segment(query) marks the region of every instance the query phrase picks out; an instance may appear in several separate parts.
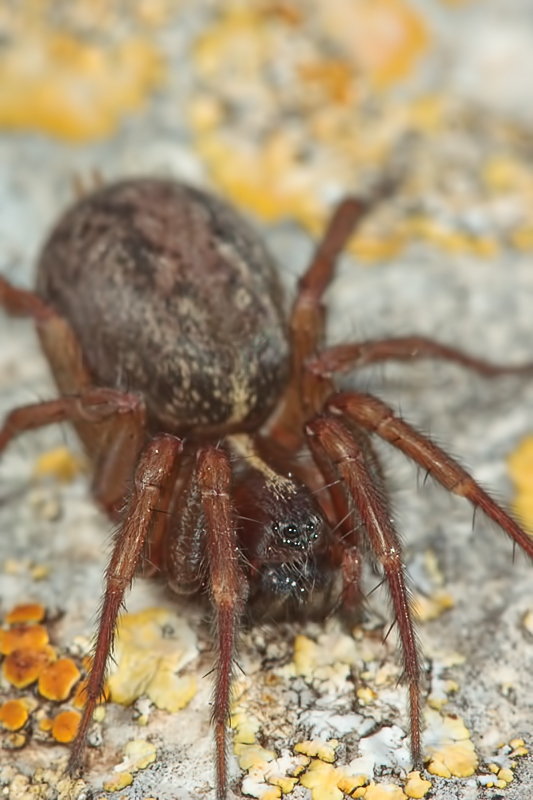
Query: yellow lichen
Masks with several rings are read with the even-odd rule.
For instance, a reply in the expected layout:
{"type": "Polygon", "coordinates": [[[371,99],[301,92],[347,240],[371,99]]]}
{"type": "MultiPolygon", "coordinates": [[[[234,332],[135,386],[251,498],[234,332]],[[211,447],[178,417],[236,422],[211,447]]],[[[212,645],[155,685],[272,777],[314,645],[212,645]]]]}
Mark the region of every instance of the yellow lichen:
{"type": "Polygon", "coordinates": [[[454,607],[454,600],[448,591],[438,590],[429,596],[418,593],[414,596],[411,604],[413,613],[420,622],[424,622],[436,619],[446,611],[454,607]]]}
{"type": "Polygon", "coordinates": [[[470,733],[459,716],[441,716],[435,711],[427,708],[426,715],[427,726],[426,737],[426,749],[431,758],[427,768],[430,773],[446,778],[454,777],[468,777],[474,773],[479,763],[473,743],[470,738],[470,733]]]}
{"type": "Polygon", "coordinates": [[[425,796],[432,786],[431,782],[422,778],[417,770],[413,772],[409,773],[407,781],[404,787],[404,791],[407,797],[419,800],[425,796]]]}
{"type": "Polygon", "coordinates": [[[105,790],[111,792],[115,792],[120,791],[133,783],[133,777],[132,773],[126,772],[121,772],[115,777],[106,781],[104,781],[103,785],[105,790]]]}
{"type": "Polygon", "coordinates": [[[356,3],[347,3],[343,0],[329,0],[328,4],[318,4],[317,8],[324,30],[352,55],[355,62],[372,83],[373,89],[383,89],[404,79],[412,70],[428,46],[430,37],[424,20],[411,4],[404,0],[361,0],[356,3]]]}
{"type": "Polygon", "coordinates": [[[516,494],[513,503],[514,511],[521,520],[526,528],[533,532],[533,436],[527,436],[508,457],[508,466],[511,477],[515,485],[516,494]]]}
{"type": "Polygon", "coordinates": [[[512,770],[508,768],[503,768],[498,771],[498,779],[505,782],[506,784],[513,781],[514,777],[512,770]]]}
{"type": "Polygon", "coordinates": [[[358,699],[362,704],[367,705],[373,703],[377,699],[377,695],[375,691],[370,688],[365,686],[357,689],[356,694],[358,699]]]}
{"type": "Polygon", "coordinates": [[[338,745],[338,741],[333,739],[326,743],[320,740],[310,740],[298,743],[295,745],[294,750],[298,753],[311,757],[315,757],[323,761],[331,763],[335,762],[335,750],[338,745]]]}
{"type": "Polygon", "coordinates": [[[528,755],[529,751],[525,746],[524,740],[520,738],[515,738],[509,742],[509,746],[513,749],[510,755],[512,757],[528,755]]]}
{"type": "MultiPolygon", "coordinates": [[[[43,132],[73,141],[82,141],[106,136],[113,132],[124,115],[142,108],[148,95],[161,81],[163,76],[162,58],[148,37],[132,35],[117,42],[110,37],[106,45],[99,37],[85,37],[73,32],[76,26],[61,28],[48,21],[46,4],[38,11],[36,4],[23,5],[19,14],[12,17],[10,32],[0,65],[0,126],[9,130],[31,130],[43,132]]],[[[88,24],[94,24],[94,17],[88,24]]]]}
{"type": "Polygon", "coordinates": [[[308,770],[301,776],[300,781],[303,786],[311,790],[312,800],[342,800],[344,793],[338,786],[338,782],[341,777],[337,768],[330,764],[318,759],[314,759],[311,763],[308,770]]]}
{"type": "Polygon", "coordinates": [[[196,683],[193,676],[179,676],[175,674],[197,655],[196,639],[192,630],[182,618],[165,609],[151,608],[137,614],[124,614],[119,621],[114,652],[116,668],[109,676],[108,683],[112,700],[127,706],[145,693],[160,708],[171,711],[179,710],[189,702],[196,692],[196,683]]]}
{"type": "Polygon", "coordinates": [[[247,744],[237,743],[234,747],[234,751],[238,758],[241,769],[248,770],[254,767],[262,766],[276,758],[275,751],[268,750],[257,744],[247,744]]]}
{"type": "Polygon", "coordinates": [[[529,223],[515,228],[510,235],[511,244],[518,250],[529,252],[533,249],[533,228],[529,223]]]}
{"type": "Polygon", "coordinates": [[[65,446],[60,446],[39,456],[34,465],[34,476],[39,479],[45,477],[52,477],[58,481],[65,483],[71,482],[84,468],[84,461],[65,446]]]}
{"type": "Polygon", "coordinates": [[[380,784],[370,783],[362,796],[367,800],[406,800],[406,795],[398,785],[394,784],[380,784]]]}
{"type": "Polygon", "coordinates": [[[115,769],[118,771],[127,771],[135,772],[139,770],[145,769],[156,760],[156,748],[152,743],[142,739],[128,741],[124,749],[124,763],[115,769]]]}
{"type": "Polygon", "coordinates": [[[235,731],[233,739],[235,744],[254,744],[256,740],[256,734],[260,727],[260,723],[255,717],[251,716],[241,707],[238,707],[232,711],[230,719],[230,725],[235,731]]]}
{"type": "MultiPolygon", "coordinates": [[[[355,174],[373,164],[382,164],[400,133],[393,121],[370,134],[358,124],[358,108],[369,92],[379,91],[408,77],[428,45],[429,33],[422,17],[407,0],[361,0],[357,3],[335,0],[327,4],[313,2],[296,24],[292,14],[273,14],[271,5],[228,2],[216,21],[197,41],[192,57],[204,90],[196,94],[189,107],[189,119],[195,132],[198,151],[221,190],[240,205],[270,221],[291,215],[315,233],[322,229],[326,212],[323,196],[323,184],[343,185],[347,174],[355,174]],[[267,77],[272,64],[281,60],[288,74],[283,84],[273,85],[267,77]],[[265,127],[249,136],[247,120],[258,103],[265,127]],[[246,103],[238,102],[242,116],[227,113],[235,104],[234,92],[238,84],[243,97],[251,97],[250,113],[246,103]],[[280,109],[289,105],[300,124],[288,126],[279,123],[280,109]],[[313,162],[302,156],[312,141],[313,162]],[[356,125],[358,137],[350,135],[356,125]],[[330,55],[333,42],[335,55],[330,55]]],[[[393,256],[405,245],[405,232],[401,228],[369,234],[359,231],[350,248],[368,262],[393,256]]],[[[409,114],[403,110],[397,117],[400,128],[410,125],[409,114]]],[[[418,118],[424,118],[418,106],[418,118]]]]}

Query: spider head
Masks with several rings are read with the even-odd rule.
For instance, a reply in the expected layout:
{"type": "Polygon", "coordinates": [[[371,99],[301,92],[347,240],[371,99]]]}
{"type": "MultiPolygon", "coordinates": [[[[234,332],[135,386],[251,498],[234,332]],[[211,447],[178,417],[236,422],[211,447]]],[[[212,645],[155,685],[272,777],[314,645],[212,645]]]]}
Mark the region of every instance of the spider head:
{"type": "Polygon", "coordinates": [[[263,607],[271,617],[289,614],[290,610],[309,603],[309,599],[325,588],[329,580],[328,557],[330,538],[330,528],[325,516],[314,495],[306,485],[291,476],[275,476],[248,472],[246,479],[236,489],[237,510],[239,514],[239,541],[241,550],[250,569],[249,576],[251,592],[256,609],[263,607]]]}

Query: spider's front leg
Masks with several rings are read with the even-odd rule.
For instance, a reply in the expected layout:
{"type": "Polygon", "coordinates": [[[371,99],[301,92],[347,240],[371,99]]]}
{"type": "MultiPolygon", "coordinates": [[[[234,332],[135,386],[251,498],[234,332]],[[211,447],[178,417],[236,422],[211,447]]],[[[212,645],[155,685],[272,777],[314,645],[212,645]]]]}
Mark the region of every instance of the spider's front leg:
{"type": "Polygon", "coordinates": [[[248,590],[247,582],[241,566],[231,498],[231,467],[228,454],[221,449],[205,446],[198,451],[195,467],[183,491],[175,518],[175,526],[169,531],[166,560],[169,580],[176,592],[188,594],[192,591],[208,591],[214,610],[218,646],[213,712],[216,747],[217,796],[222,800],[227,798],[227,727],[230,705],[230,694],[236,643],[236,629],[242,613],[248,590]]]}
{"type": "MultiPolygon", "coordinates": [[[[310,421],[305,427],[311,451],[318,465],[327,476],[336,475],[352,513],[354,527],[366,534],[372,552],[378,560],[386,577],[398,626],[406,676],[409,688],[411,740],[411,751],[414,764],[419,765],[421,761],[420,701],[420,665],[399,538],[394,526],[379,463],[363,430],[349,429],[339,420],[328,416],[320,416],[310,421]]],[[[344,537],[349,547],[350,541],[344,537]]]]}
{"type": "Polygon", "coordinates": [[[176,481],[182,444],[180,440],[170,435],[160,435],[152,440],[143,451],[135,475],[132,492],[125,518],[120,527],[106,573],[106,585],[99,622],[97,638],[92,665],[86,689],[86,700],[80,725],[72,748],[68,766],[69,775],[77,774],[80,766],[88,730],[93,717],[94,710],[103,690],[106,667],[113,644],[117,620],[126,590],[130,585],[142,556],[146,543],[150,541],[154,528],[161,518],[166,518],[167,507],[176,481]]]}

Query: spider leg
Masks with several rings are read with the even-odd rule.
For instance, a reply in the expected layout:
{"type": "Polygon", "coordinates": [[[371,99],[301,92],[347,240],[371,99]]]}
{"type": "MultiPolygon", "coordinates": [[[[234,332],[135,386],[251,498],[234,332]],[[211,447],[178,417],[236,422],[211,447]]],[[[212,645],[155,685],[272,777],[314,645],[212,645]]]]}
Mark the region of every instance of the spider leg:
{"type": "Polygon", "coordinates": [[[476,507],[478,507],[500,527],[526,552],[529,557],[533,559],[533,537],[529,536],[518,524],[471,476],[462,466],[429,438],[394,414],[393,410],[378,398],[368,394],[355,392],[341,392],[333,397],[326,405],[328,413],[344,416],[371,432],[375,433],[398,449],[422,467],[445,488],[452,493],[466,498],[476,507]]]}
{"type": "Polygon", "coordinates": [[[86,689],[86,701],[82,717],[69,759],[68,772],[73,776],[79,769],[87,734],[97,702],[102,693],[107,662],[112,649],[117,620],[123,601],[125,592],[131,583],[146,542],[150,537],[154,521],[161,516],[162,504],[171,495],[167,488],[175,484],[182,445],[180,440],[170,435],[160,435],[152,440],[142,452],[136,472],[127,512],[118,532],[106,574],[106,584],[98,627],[98,632],[93,661],[86,689]]]}
{"type": "Polygon", "coordinates": [[[340,479],[348,500],[356,512],[356,519],[362,522],[372,550],[382,567],[387,581],[398,626],[409,690],[411,737],[411,750],[414,763],[418,765],[421,759],[420,712],[420,668],[417,644],[410,607],[399,538],[394,526],[387,500],[383,481],[376,469],[376,458],[367,444],[360,444],[366,437],[357,431],[348,430],[341,421],[330,416],[319,416],[307,423],[306,430],[310,449],[319,464],[328,464],[328,471],[334,471],[340,479]]]}
{"type": "Polygon", "coordinates": [[[408,361],[424,358],[447,360],[459,364],[488,378],[508,374],[533,374],[533,363],[517,365],[498,365],[468,355],[459,350],[421,336],[408,336],[410,337],[392,338],[337,345],[324,350],[307,362],[307,367],[313,374],[329,379],[335,374],[346,372],[372,364],[390,360],[408,361]]]}
{"type": "Polygon", "coordinates": [[[276,424],[274,435],[294,451],[302,442],[302,421],[321,407],[324,400],[332,391],[331,384],[306,370],[305,363],[320,347],[324,338],[324,324],[325,316],[323,296],[333,276],[338,257],[363,217],[372,209],[381,198],[392,193],[394,187],[392,181],[383,181],[368,199],[349,197],[343,200],[334,211],[322,239],[317,248],[311,263],[299,282],[298,292],[290,317],[290,333],[292,360],[291,379],[286,391],[283,411],[276,424]]]}
{"type": "Polygon", "coordinates": [[[183,491],[184,496],[176,518],[177,527],[169,530],[167,558],[170,579],[176,591],[187,594],[194,590],[199,580],[208,588],[214,611],[218,647],[213,712],[213,721],[215,729],[217,792],[218,800],[226,800],[228,779],[227,772],[227,728],[230,706],[230,697],[236,642],[236,628],[242,613],[248,589],[246,578],[239,562],[239,552],[232,504],[230,496],[232,476],[229,456],[224,450],[206,445],[198,451],[196,467],[183,491]]]}
{"type": "Polygon", "coordinates": [[[81,428],[92,432],[90,455],[95,465],[93,492],[100,505],[112,518],[116,518],[122,508],[128,482],[131,478],[132,466],[146,438],[144,402],[137,395],[105,388],[88,388],[73,396],[63,396],[55,399],[17,408],[8,414],[0,430],[0,454],[13,439],[24,432],[50,424],[68,421],[81,428]]]}
{"type": "Polygon", "coordinates": [[[27,430],[58,422],[69,421],[73,423],[94,468],[93,493],[97,502],[112,519],[119,518],[137,457],[146,440],[146,414],[143,399],[132,393],[103,388],[95,389],[79,343],[71,326],[35,293],[14,287],[0,276],[0,304],[12,316],[29,316],[33,318],[45,353],[52,368],[61,395],[58,399],[15,409],[6,419],[0,430],[0,453],[13,437],[27,430]]]}
{"type": "Polygon", "coordinates": [[[33,292],[14,287],[4,278],[0,275],[0,304],[10,316],[31,317],[36,320],[45,321],[55,314],[44,302],[38,295],[33,292]]]}

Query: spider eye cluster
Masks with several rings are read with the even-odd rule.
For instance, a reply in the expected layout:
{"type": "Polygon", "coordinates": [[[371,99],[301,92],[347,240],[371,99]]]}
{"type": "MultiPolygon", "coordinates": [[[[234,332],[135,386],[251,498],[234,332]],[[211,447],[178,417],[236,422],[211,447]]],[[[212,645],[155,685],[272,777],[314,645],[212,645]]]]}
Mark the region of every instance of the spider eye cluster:
{"type": "Polygon", "coordinates": [[[319,537],[319,524],[318,520],[312,519],[308,519],[303,521],[280,522],[276,521],[272,523],[272,530],[281,545],[299,549],[303,549],[307,547],[319,537]]]}

